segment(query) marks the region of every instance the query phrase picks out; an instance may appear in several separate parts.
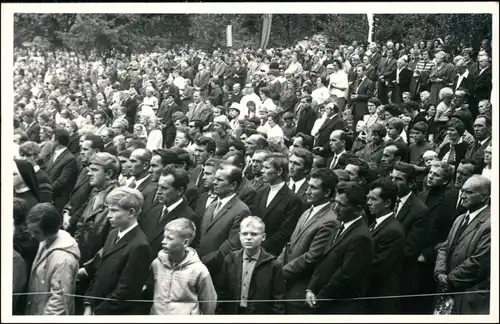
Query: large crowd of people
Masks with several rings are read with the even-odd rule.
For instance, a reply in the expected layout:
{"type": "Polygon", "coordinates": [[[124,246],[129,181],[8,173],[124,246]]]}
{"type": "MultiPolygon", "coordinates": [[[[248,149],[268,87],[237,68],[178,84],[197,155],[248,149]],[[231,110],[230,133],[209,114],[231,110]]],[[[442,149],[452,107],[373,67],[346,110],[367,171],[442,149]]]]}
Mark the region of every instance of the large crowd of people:
{"type": "Polygon", "coordinates": [[[436,311],[455,314],[488,314],[490,281],[490,202],[492,162],[491,51],[486,39],[478,49],[454,47],[451,35],[442,40],[421,41],[407,47],[392,42],[344,45],[312,44],[309,48],[253,49],[224,48],[208,53],[195,49],[112,56],[35,48],[17,48],[14,52],[14,240],[13,315],[318,314],[432,314],[436,311]]]}

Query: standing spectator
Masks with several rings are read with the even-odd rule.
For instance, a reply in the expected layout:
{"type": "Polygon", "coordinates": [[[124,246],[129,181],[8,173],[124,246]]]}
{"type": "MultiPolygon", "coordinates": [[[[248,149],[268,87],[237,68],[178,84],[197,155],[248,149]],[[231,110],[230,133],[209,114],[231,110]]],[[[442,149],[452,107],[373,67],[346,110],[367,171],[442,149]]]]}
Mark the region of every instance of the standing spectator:
{"type": "Polygon", "coordinates": [[[452,71],[454,70],[453,64],[446,62],[446,54],[441,51],[435,54],[435,59],[436,64],[432,69],[429,77],[430,81],[430,103],[437,105],[439,102],[439,97],[441,89],[453,83],[454,80],[452,71]]]}
{"type": "Polygon", "coordinates": [[[261,245],[266,237],[264,221],[255,216],[248,216],[241,221],[239,239],[243,249],[233,252],[225,257],[220,274],[220,279],[217,284],[220,302],[218,306],[218,313],[225,314],[285,314],[283,299],[285,295],[285,283],[283,275],[282,265],[277,261],[275,256],[267,252],[261,245]],[[223,302],[228,301],[240,300],[239,304],[232,302],[223,302]],[[270,300],[263,304],[262,300],[270,300]]]}
{"type": "Polygon", "coordinates": [[[28,162],[33,166],[38,184],[39,190],[39,194],[40,202],[47,202],[52,203],[52,184],[46,173],[40,167],[37,163],[38,158],[40,151],[39,146],[36,142],[29,141],[22,144],[19,148],[19,158],[28,162]]]}
{"type": "Polygon", "coordinates": [[[84,315],[126,315],[136,315],[140,313],[142,308],[139,304],[128,301],[141,299],[142,289],[148,277],[148,268],[152,258],[151,251],[146,237],[138,226],[137,217],[140,212],[144,199],[138,190],[126,187],[120,187],[113,190],[107,195],[105,200],[109,210],[109,221],[114,228],[108,235],[103,247],[98,256],[78,271],[79,276],[86,276],[92,279],[91,284],[86,293],[84,315]]]}
{"type": "MultiPolygon", "coordinates": [[[[465,182],[462,188],[462,203],[468,211],[456,219],[446,241],[439,249],[434,274],[440,292],[463,292],[490,289],[490,257],[491,243],[490,206],[491,182],[482,176],[476,175],[465,182]],[[476,261],[471,264],[471,260],[476,261]]],[[[489,314],[490,293],[486,292],[482,294],[463,294],[453,295],[454,303],[451,314],[489,314]]]]}
{"type": "Polygon", "coordinates": [[[353,92],[350,96],[351,102],[352,100],[351,106],[353,118],[353,122],[356,124],[361,120],[369,113],[368,106],[368,102],[372,97],[375,91],[375,86],[374,82],[367,77],[366,72],[366,67],[362,64],[360,64],[354,69],[357,74],[357,79],[353,87],[353,92]]]}
{"type": "Polygon", "coordinates": [[[69,199],[70,194],[76,182],[78,173],[77,170],[77,163],[73,154],[68,150],[67,146],[69,142],[69,133],[64,129],[60,128],[56,128],[54,132],[54,141],[56,145],[53,157],[51,161],[49,161],[45,170],[52,182],[54,204],[59,211],[62,211],[69,199]]]}
{"type": "Polygon", "coordinates": [[[40,202],[40,191],[38,181],[34,169],[33,165],[29,162],[24,160],[17,160],[17,158],[13,164],[13,179],[14,197],[24,199],[26,202],[28,212],[33,207],[40,202]]]}
{"type": "Polygon", "coordinates": [[[51,203],[41,203],[34,207],[28,214],[27,219],[28,229],[35,239],[40,242],[40,247],[34,261],[27,293],[32,293],[27,297],[26,315],[74,315],[74,297],[69,295],[74,293],[76,285],[80,255],[77,243],[67,232],[59,229],[62,221],[60,212],[51,203]]]}
{"type": "Polygon", "coordinates": [[[24,130],[28,136],[29,140],[39,143],[40,141],[40,130],[41,126],[37,122],[36,118],[35,117],[35,111],[32,109],[25,109],[23,112],[23,120],[26,126],[25,126],[24,130]]]}
{"type": "Polygon", "coordinates": [[[393,55],[394,54],[393,49],[388,49],[386,53],[387,56],[382,58],[381,59],[377,69],[378,81],[377,90],[378,88],[378,97],[381,103],[385,105],[385,104],[389,103],[389,95],[388,95],[390,84],[391,86],[394,76],[394,72],[397,68],[397,62],[393,55]]]}

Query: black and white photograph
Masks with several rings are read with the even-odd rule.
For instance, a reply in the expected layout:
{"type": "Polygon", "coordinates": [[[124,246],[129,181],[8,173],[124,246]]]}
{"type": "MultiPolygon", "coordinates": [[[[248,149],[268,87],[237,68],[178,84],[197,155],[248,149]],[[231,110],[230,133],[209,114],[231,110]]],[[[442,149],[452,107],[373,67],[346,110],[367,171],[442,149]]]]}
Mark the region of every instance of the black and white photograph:
{"type": "Polygon", "coordinates": [[[498,66],[498,3],[373,3],[118,3],[2,4],[2,322],[54,321],[38,315],[64,315],[63,321],[93,322],[164,321],[234,322],[243,321],[361,321],[366,322],[465,321],[478,314],[476,322],[498,321],[498,173],[498,66]]]}

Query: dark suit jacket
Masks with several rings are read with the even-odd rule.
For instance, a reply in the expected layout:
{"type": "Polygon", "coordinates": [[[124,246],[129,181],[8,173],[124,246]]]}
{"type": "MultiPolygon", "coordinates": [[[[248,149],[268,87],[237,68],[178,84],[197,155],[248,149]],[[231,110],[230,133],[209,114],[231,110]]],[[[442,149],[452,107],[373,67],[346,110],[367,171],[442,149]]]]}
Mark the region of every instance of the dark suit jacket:
{"type": "Polygon", "coordinates": [[[250,209],[235,195],[216,215],[212,215],[216,204],[211,204],[204,214],[200,224],[201,229],[200,240],[197,249],[197,251],[202,261],[207,267],[212,275],[216,274],[220,268],[225,257],[231,252],[241,248],[239,237],[240,223],[243,218],[250,215],[250,209]]]}
{"type": "MultiPolygon", "coordinates": [[[[400,223],[391,215],[376,227],[372,232],[374,243],[374,254],[370,284],[367,295],[370,296],[394,296],[400,294],[400,285],[402,266],[404,255],[404,251],[405,233],[400,223]]],[[[397,310],[396,299],[375,299],[367,301],[367,314],[394,314],[397,310]]]]}
{"type": "Polygon", "coordinates": [[[270,187],[262,188],[257,192],[256,203],[252,211],[252,215],[258,216],[264,221],[266,228],[266,239],[262,245],[267,251],[275,255],[279,255],[285,245],[289,240],[303,210],[302,202],[299,197],[292,192],[285,183],[270,203],[268,207],[266,207],[268,195],[270,190],[270,187]]]}
{"type": "Polygon", "coordinates": [[[90,303],[93,311],[96,315],[119,315],[126,314],[131,315],[140,314],[141,308],[139,303],[127,302],[123,300],[140,300],[142,289],[149,275],[149,267],[152,259],[151,250],[146,237],[139,227],[137,226],[122,237],[119,241],[115,243],[118,233],[118,229],[113,230],[109,235],[102,250],[102,255],[98,256],[89,264],[85,266],[88,274],[93,278],[89,287],[85,295],[89,297],[96,297],[118,299],[119,301],[102,300],[90,298],[85,298],[86,302],[90,303]]]}
{"type": "Polygon", "coordinates": [[[40,143],[40,131],[41,127],[36,121],[34,124],[26,128],[25,131],[30,141],[33,141],[37,143],[40,143]]]}
{"type": "Polygon", "coordinates": [[[184,199],[178,206],[159,221],[162,214],[163,205],[158,204],[159,208],[158,207],[150,209],[146,216],[140,221],[140,227],[146,236],[152,252],[152,260],[157,257],[158,252],[162,249],[162,242],[164,235],[164,227],[171,221],[181,217],[190,219],[195,225],[197,229],[199,226],[199,218],[187,204],[184,199]]]}
{"type": "Polygon", "coordinates": [[[367,106],[368,106],[368,100],[373,96],[375,89],[375,83],[367,77],[362,80],[357,80],[353,85],[353,93],[359,97],[351,101],[352,111],[355,125],[358,121],[363,119],[363,116],[369,114],[367,106]]]}
{"type": "MultiPolygon", "coordinates": [[[[468,143],[464,141],[455,145],[455,154],[456,156],[454,165],[455,169],[455,173],[454,173],[456,176],[456,170],[460,162],[464,159],[469,145],[468,143]]],[[[449,142],[445,144],[444,144],[438,152],[438,159],[442,159],[451,148],[451,143],[449,142]]],[[[484,150],[483,153],[484,155],[484,150]]]]}
{"type": "Polygon", "coordinates": [[[401,289],[403,294],[408,293],[413,293],[418,287],[418,282],[414,279],[418,273],[418,265],[417,261],[419,256],[425,245],[429,228],[429,213],[428,209],[422,201],[413,193],[412,193],[406,202],[401,208],[398,214],[397,213],[396,218],[401,224],[406,234],[404,249],[405,257],[403,265],[402,285],[401,289]]]}
{"type": "MultiPolygon", "coordinates": [[[[149,174],[148,178],[143,181],[136,189],[140,191],[144,198],[152,196],[153,200],[157,190],[157,183],[153,182],[151,177],[149,174]]],[[[149,197],[148,200],[152,200],[149,197]]]]}
{"type": "Polygon", "coordinates": [[[171,147],[174,143],[176,134],[176,130],[172,116],[176,112],[183,110],[174,102],[170,105],[166,104],[165,99],[161,104],[157,113],[157,115],[160,119],[164,126],[162,131],[164,138],[164,142],[167,147],[171,147]]]}
{"type": "MultiPolygon", "coordinates": [[[[275,257],[261,248],[261,253],[252,273],[248,294],[248,305],[245,314],[285,314],[285,306],[283,300],[285,296],[285,282],[283,276],[283,271],[281,266],[277,261],[275,257]],[[270,302],[252,302],[252,300],[270,300],[270,302]]],[[[231,253],[224,259],[217,286],[217,299],[225,301],[232,300],[240,300],[241,294],[244,249],[239,250],[231,253]]],[[[219,302],[217,309],[217,313],[222,314],[239,314],[239,303],[229,302],[224,303],[219,302]]]]}
{"type": "MultiPolygon", "coordinates": [[[[301,199],[302,203],[304,209],[311,207],[310,206],[307,201],[306,192],[308,188],[309,185],[308,184],[309,179],[306,176],[306,179],[297,192],[296,195],[301,199]]],[[[287,184],[285,185],[289,186],[287,181],[287,184]]]]}
{"type": "Polygon", "coordinates": [[[79,137],[78,133],[70,136],[68,146],[68,150],[74,155],[80,152],[79,137]]]}
{"type": "Polygon", "coordinates": [[[71,192],[76,182],[78,176],[77,169],[77,163],[75,157],[66,149],[57,157],[56,161],[51,160],[47,163],[46,172],[52,182],[54,206],[61,211],[68,201],[71,192]]]}
{"type": "Polygon", "coordinates": [[[326,120],[320,128],[316,136],[314,146],[317,147],[327,147],[329,143],[329,138],[331,134],[334,130],[345,130],[345,125],[340,114],[338,114],[332,118],[326,120]]]}
{"type": "Polygon", "coordinates": [[[390,86],[392,80],[395,80],[395,73],[394,73],[397,69],[397,61],[394,57],[390,59],[386,58],[388,57],[383,57],[382,59],[381,57],[379,64],[378,63],[377,74],[379,76],[384,76],[384,81],[388,81],[390,86]]]}
{"type": "MultiPolygon", "coordinates": [[[[347,151],[341,154],[332,170],[339,169],[344,169],[347,164],[348,159],[352,157],[351,153],[347,151]]],[[[332,156],[327,159],[327,167],[330,168],[333,158],[333,156],[332,156]]]]}
{"type": "Polygon", "coordinates": [[[491,141],[491,135],[490,137],[482,146],[479,141],[468,145],[465,155],[464,159],[471,159],[477,163],[482,168],[484,168],[484,151],[487,146],[490,145],[491,141]]]}
{"type": "Polygon", "coordinates": [[[249,180],[245,177],[243,177],[239,187],[237,190],[237,195],[241,200],[241,201],[247,205],[250,210],[252,210],[256,202],[255,200],[256,196],[256,191],[252,184],[250,180],[249,180]]]}
{"type": "Polygon", "coordinates": [[[114,142],[109,142],[111,143],[105,144],[104,148],[104,152],[105,152],[109,153],[113,155],[117,155],[118,153],[116,146],[112,143],[114,142]]]}
{"type": "Polygon", "coordinates": [[[315,122],[317,118],[316,112],[312,109],[311,105],[303,104],[299,103],[298,109],[295,113],[295,118],[297,119],[296,126],[296,133],[301,133],[310,134],[315,122]]]}
{"type": "MultiPolygon", "coordinates": [[[[320,210],[305,223],[310,212],[310,208],[305,211],[300,218],[289,241],[277,259],[283,266],[284,275],[287,282],[286,289],[286,295],[287,299],[303,299],[305,295],[305,291],[315,268],[319,262],[329,241],[332,231],[339,226],[336,216],[332,209],[334,203],[330,203],[320,210]]],[[[307,307],[304,302],[290,301],[298,307],[307,307]]]]}
{"type": "Polygon", "coordinates": [[[68,203],[65,208],[69,210],[69,215],[71,216],[69,229],[68,227],[67,231],[71,234],[73,234],[80,215],[83,210],[81,210],[86,204],[90,196],[92,189],[89,180],[88,172],[88,168],[84,167],[80,172],[77,179],[76,183],[73,189],[68,203]]]}
{"type": "Polygon", "coordinates": [[[129,123],[129,127],[128,128],[129,132],[133,131],[133,127],[135,123],[137,112],[138,107],[140,102],[142,102],[142,98],[140,98],[137,94],[134,98],[130,97],[125,100],[123,104],[125,106],[126,110],[126,118],[129,123]]]}
{"type": "Polygon", "coordinates": [[[478,102],[481,100],[486,99],[490,100],[492,88],[492,70],[490,65],[484,72],[479,75],[479,70],[477,71],[477,75],[475,76],[473,92],[476,102],[478,102]]]}
{"type": "MultiPolygon", "coordinates": [[[[339,230],[333,230],[329,239],[329,242],[321,259],[315,269],[312,277],[307,287],[315,294],[317,299],[325,299],[348,298],[365,297],[369,284],[373,260],[373,253],[374,245],[372,236],[365,222],[361,218],[349,227],[334,241],[336,235],[339,230]]],[[[317,312],[323,314],[362,314],[364,311],[364,299],[359,301],[322,301],[317,302],[317,312]]]]}
{"type": "MultiPolygon", "coordinates": [[[[410,84],[412,77],[413,73],[410,69],[406,68],[403,68],[399,73],[399,83],[393,86],[392,91],[392,96],[391,98],[392,102],[397,104],[401,103],[402,98],[402,94],[405,92],[409,92],[410,90],[410,84]]],[[[391,78],[392,80],[396,80],[396,77],[397,69],[393,71],[393,74],[391,78]]]]}

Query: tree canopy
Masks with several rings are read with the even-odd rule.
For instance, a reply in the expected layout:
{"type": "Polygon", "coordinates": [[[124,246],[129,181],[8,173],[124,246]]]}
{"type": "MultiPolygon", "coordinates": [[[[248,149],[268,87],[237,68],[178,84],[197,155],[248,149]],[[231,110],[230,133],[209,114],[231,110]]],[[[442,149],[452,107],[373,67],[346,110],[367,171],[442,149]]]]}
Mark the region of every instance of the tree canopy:
{"type": "MultiPolygon", "coordinates": [[[[225,45],[225,26],[231,23],[233,27],[233,46],[259,48],[262,15],[258,14],[14,14],[14,40],[16,47],[37,37],[43,39],[49,46],[87,52],[92,49],[102,53],[114,50],[127,53],[150,51],[156,48],[169,48],[178,46],[191,45],[209,51],[225,45]]],[[[376,14],[375,19],[373,40],[378,41],[392,40],[407,43],[451,35],[458,41],[477,47],[482,39],[492,39],[492,14],[376,14]]],[[[363,14],[275,14],[273,17],[269,47],[280,47],[291,46],[301,39],[321,33],[327,36],[331,44],[345,44],[353,41],[366,42],[368,30],[367,16],[363,14]]]]}

